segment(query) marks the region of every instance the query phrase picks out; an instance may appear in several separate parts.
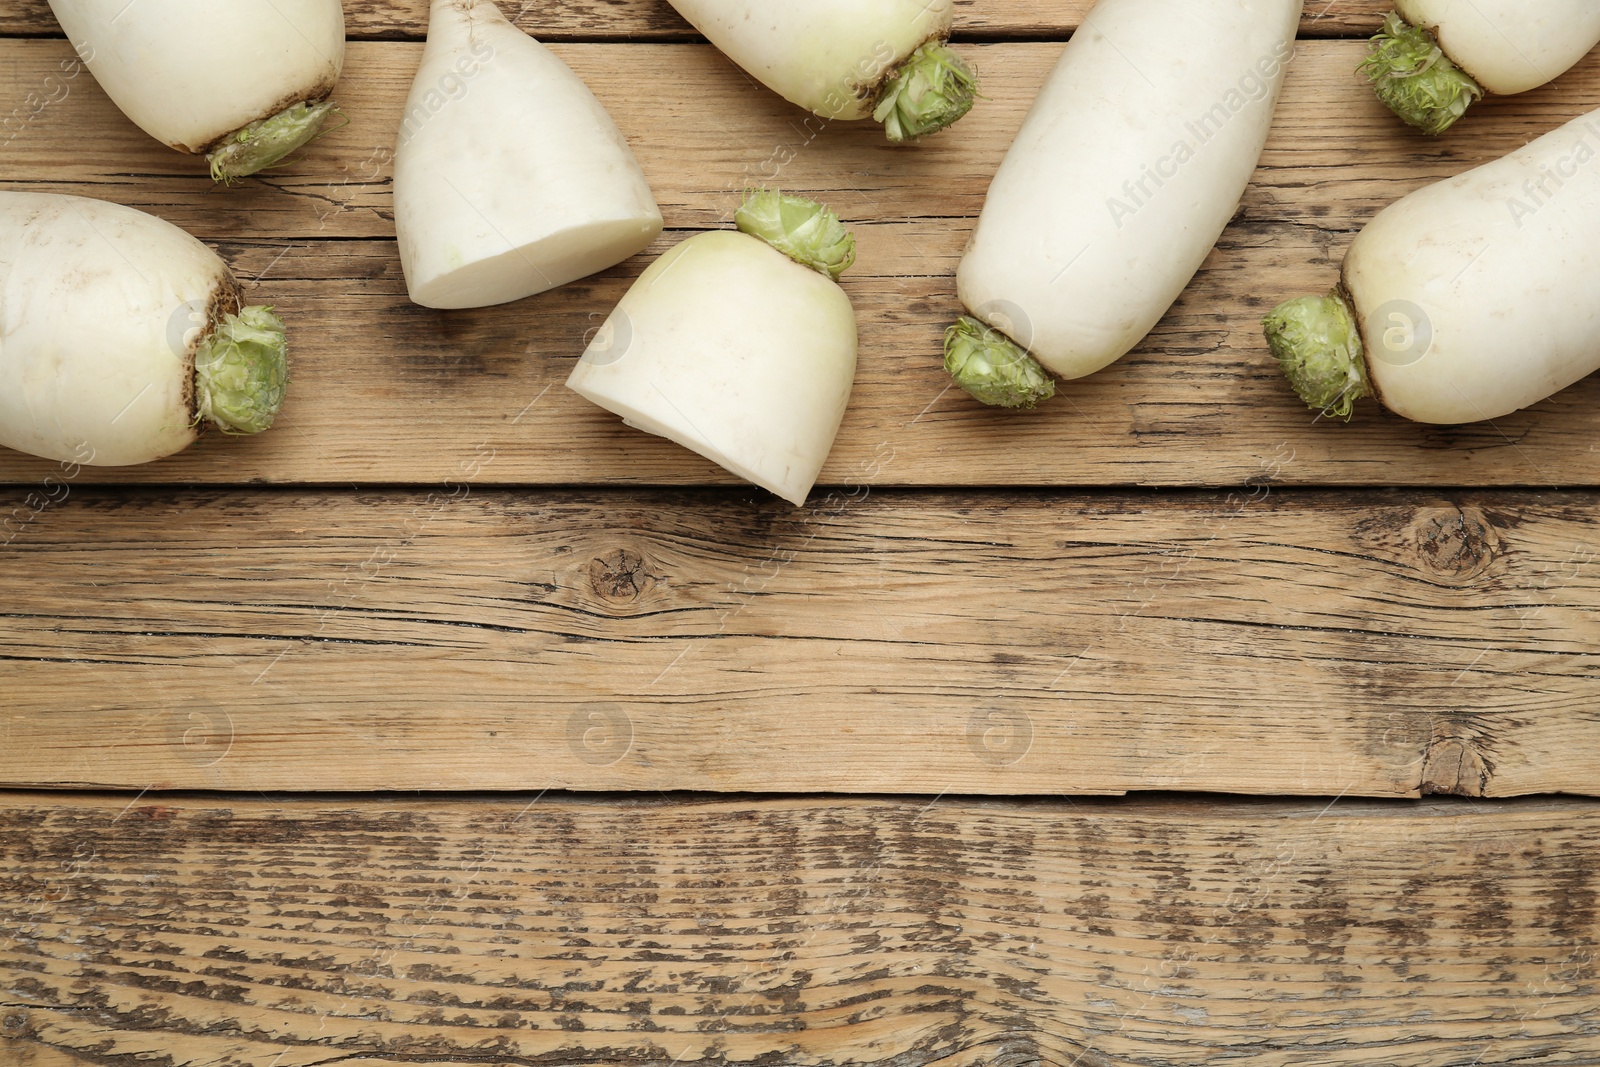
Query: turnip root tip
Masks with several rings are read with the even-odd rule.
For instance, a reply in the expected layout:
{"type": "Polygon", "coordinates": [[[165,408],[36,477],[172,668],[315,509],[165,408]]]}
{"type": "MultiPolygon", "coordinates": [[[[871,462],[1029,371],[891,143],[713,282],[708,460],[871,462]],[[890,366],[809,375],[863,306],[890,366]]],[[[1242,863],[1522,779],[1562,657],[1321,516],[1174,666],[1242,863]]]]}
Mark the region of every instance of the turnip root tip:
{"type": "Polygon", "coordinates": [[[973,106],[977,92],[977,79],[971,67],[955,52],[941,42],[930,42],[918,48],[887,82],[873,113],[873,118],[883,124],[889,141],[898,144],[940,131],[960,120],[973,106]]]}
{"type": "Polygon", "coordinates": [[[1263,321],[1267,341],[1283,372],[1303,401],[1326,417],[1350,420],[1356,402],[1374,394],[1367,370],[1362,337],[1348,300],[1337,290],[1327,296],[1298,298],[1281,304],[1263,321]]]}
{"type": "Polygon", "coordinates": [[[854,264],[856,257],[856,240],[834,211],[815,201],[766,189],[748,190],[735,218],[738,230],[766,242],[795,261],[836,281],[854,264]]]}
{"type": "Polygon", "coordinates": [[[956,383],[972,397],[987,405],[1012,409],[1030,409],[1055,396],[1055,383],[1042,366],[1021,347],[998,330],[971,316],[963,316],[947,330],[945,341],[945,367],[956,383]]]}
{"type": "Polygon", "coordinates": [[[1432,136],[1448,131],[1485,93],[1483,87],[1444,54],[1433,34],[1423,28],[1409,24],[1397,13],[1389,14],[1379,34],[1372,38],[1373,47],[1359,69],[1372,83],[1379,98],[1402,120],[1432,136]]]}
{"type": "Polygon", "coordinates": [[[222,317],[209,337],[200,342],[194,359],[196,423],[210,422],[227,434],[248,435],[264,432],[272,425],[283,403],[288,379],[286,327],[270,307],[253,306],[222,317]]]}
{"type": "Polygon", "coordinates": [[[282,161],[316,137],[337,106],[331,101],[298,103],[275,115],[252,123],[228,136],[207,155],[213,180],[225,184],[253,175],[282,161]]]}

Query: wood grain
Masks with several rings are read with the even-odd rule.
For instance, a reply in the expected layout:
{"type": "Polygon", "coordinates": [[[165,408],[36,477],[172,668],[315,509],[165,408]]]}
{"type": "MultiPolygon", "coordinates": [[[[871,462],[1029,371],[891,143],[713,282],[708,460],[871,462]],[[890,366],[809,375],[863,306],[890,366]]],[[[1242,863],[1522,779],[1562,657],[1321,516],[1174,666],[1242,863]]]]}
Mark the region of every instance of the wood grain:
{"type": "MultiPolygon", "coordinates": [[[[866,129],[806,129],[798,112],[752,87],[708,47],[684,45],[561,45],[557,50],[596,86],[635,144],[674,230],[654,250],[725,219],[747,180],[776,171],[786,185],[828,199],[856,223],[863,254],[847,285],[862,320],[862,363],[854,401],[824,482],[854,479],[887,449],[897,457],[870,478],[883,485],[1237,485],[1267,476],[1293,485],[1599,485],[1600,381],[1588,381],[1526,412],[1494,423],[1456,429],[1420,427],[1370,408],[1349,427],[1316,422],[1280,380],[1261,339],[1257,321],[1278,297],[1325,288],[1359,225],[1399,194],[1497,155],[1600,100],[1600,57],[1551,88],[1475,112],[1470,134],[1434,141],[1409,136],[1354,79],[1355,42],[1305,43],[1257,183],[1208,266],[1149,342],[1111,370],[1065,388],[1063,398],[1028,418],[992,413],[950,390],[939,361],[940,334],[957,308],[952,277],[989,179],[1060,45],[973,46],[989,76],[989,97],[959,130],[915,151],[891,151],[866,129]],[[683,93],[641,94],[608,75],[625,47],[629,62],[677,80],[683,93]]],[[[317,145],[302,166],[241,189],[216,191],[182,158],[141,135],[84,79],[0,151],[0,186],[47,188],[108,198],[152,210],[220,243],[257,300],[278,305],[295,326],[295,386],[281,428],[254,442],[215,440],[176,460],[130,471],[92,471],[101,482],[438,483],[490,435],[504,445],[487,480],[515,484],[716,484],[731,478],[675,445],[633,432],[561,387],[572,361],[647,258],[546,296],[495,310],[440,314],[409,305],[392,245],[387,161],[417,46],[379,43],[352,47],[348,126],[317,145]],[[508,422],[538,397],[511,435],[508,422]]],[[[0,66],[18,87],[40,78],[67,54],[58,41],[0,41],[0,66]]],[[[0,482],[37,485],[51,466],[4,452],[0,482]]]]}
{"type": "Polygon", "coordinates": [[[1599,500],[1591,493],[1366,494],[980,495],[837,491],[802,511],[737,492],[528,493],[477,489],[468,470],[451,489],[427,493],[76,491],[22,523],[0,555],[0,648],[7,704],[0,786],[318,790],[583,789],[1038,794],[1179,790],[1348,795],[1600,793],[1599,500]]]}
{"type": "MultiPolygon", "coordinates": [[[[665,0],[501,0],[502,11],[526,31],[545,40],[580,39],[654,40],[693,37],[694,31],[665,0]]],[[[958,37],[1008,38],[1027,37],[1060,38],[1076,29],[1093,0],[956,0],[958,37]]],[[[345,0],[347,32],[354,39],[420,39],[426,35],[428,0],[345,0]]],[[[1301,30],[1306,36],[1343,36],[1371,34],[1391,7],[1389,0],[1308,0],[1301,30]]],[[[7,0],[6,11],[0,11],[0,36],[53,36],[61,33],[46,0],[7,0]]]]}
{"type": "Polygon", "coordinates": [[[580,802],[562,796],[439,805],[377,799],[359,802],[18,797],[0,811],[4,937],[0,1053],[14,1067],[235,1064],[256,1067],[591,1064],[906,1067],[1186,1067],[1204,1064],[1426,1067],[1600,1064],[1600,804],[1576,800],[1520,802],[1483,809],[1456,803],[1200,803],[1185,801],[977,804],[947,800],[580,802]]]}

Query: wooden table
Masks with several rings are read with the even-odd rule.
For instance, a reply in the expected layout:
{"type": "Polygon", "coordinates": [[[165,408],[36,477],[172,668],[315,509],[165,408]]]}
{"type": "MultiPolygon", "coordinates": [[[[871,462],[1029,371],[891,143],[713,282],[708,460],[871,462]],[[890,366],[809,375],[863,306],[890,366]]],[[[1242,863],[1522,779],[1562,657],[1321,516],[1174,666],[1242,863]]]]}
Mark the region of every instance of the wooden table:
{"type": "Polygon", "coordinates": [[[1390,119],[1352,72],[1385,6],[1368,0],[1313,2],[1273,137],[1240,213],[1188,293],[1140,351],[1027,417],[988,412],[946,386],[938,336],[956,309],[953,270],[998,162],[1085,0],[962,2],[960,44],[983,73],[985,100],[954,132],[896,151],[869,128],[818,124],[751,84],[657,0],[573,0],[501,5],[586,77],[630,138],[665,210],[664,247],[725,221],[748,180],[824,198],[857,229],[861,261],[845,283],[862,320],[859,386],[821,489],[796,511],[672,445],[631,431],[560,387],[574,357],[648,257],[543,297],[488,311],[439,313],[409,305],[394,250],[389,184],[393,135],[426,25],[424,0],[350,0],[344,126],[290,167],[227,191],[128,124],[85,74],[44,108],[28,101],[69,53],[43,0],[9,0],[0,26],[0,187],[70,191],[151,209],[212,243],[295,328],[292,402],[270,435],[211,440],[169,463],[60,480],[54,464],[0,455],[0,509],[15,520],[0,558],[2,1063],[30,1067],[91,1064],[944,1065],[1600,1065],[1600,802],[1600,602],[1600,380],[1490,425],[1428,429],[1368,409],[1347,426],[1316,422],[1279,381],[1256,322],[1279,297],[1326,288],[1353,233],[1396,196],[1506,151],[1600,103],[1600,56],[1542,91],[1481,105],[1457,133],[1427,141],[1390,119]]]}

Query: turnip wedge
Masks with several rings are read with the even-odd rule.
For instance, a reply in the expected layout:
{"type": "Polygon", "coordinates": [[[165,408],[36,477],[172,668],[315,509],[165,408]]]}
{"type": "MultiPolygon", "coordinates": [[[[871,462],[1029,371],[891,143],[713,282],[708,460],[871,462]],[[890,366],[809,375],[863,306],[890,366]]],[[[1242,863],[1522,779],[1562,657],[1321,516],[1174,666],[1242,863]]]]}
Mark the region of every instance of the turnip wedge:
{"type": "Polygon", "coordinates": [[[1379,213],[1355,239],[1345,259],[1340,286],[1329,296],[1303,298],[1280,305],[1265,321],[1267,341],[1297,392],[1316,412],[1348,419],[1356,402],[1369,394],[1403,417],[1424,423],[1455,424],[1494,419],[1532,405],[1600,368],[1600,116],[1600,110],[1547,134],[1508,156],[1411,194],[1379,213]]]}
{"type": "Polygon", "coordinates": [[[526,298],[603,270],[643,250],[663,229],[661,213],[629,146],[600,102],[565,63],[508,22],[492,0],[433,0],[427,46],[406,108],[395,161],[394,196],[400,255],[412,301],[437,310],[482,307],[526,298]]]}
{"type": "Polygon", "coordinates": [[[942,130],[967,114],[977,95],[977,79],[970,66],[946,44],[953,25],[954,0],[805,0],[796,3],[765,0],[670,0],[683,17],[745,71],[785,99],[826,119],[875,120],[883,124],[889,141],[900,144],[942,130]]]}
{"type": "Polygon", "coordinates": [[[740,231],[714,231],[693,236],[662,255],[626,294],[569,377],[566,385],[595,404],[623,417],[627,425],[671,439],[799,507],[804,504],[834,443],[851,393],[856,368],[857,338],[854,310],[835,280],[855,261],[855,239],[831,210],[803,198],[762,191],[749,194],[735,217],[740,231]]]}
{"type": "Polygon", "coordinates": [[[269,429],[283,401],[287,379],[285,328],[269,307],[242,307],[237,282],[223,261],[202,243],[167,222],[125,206],[58,194],[0,192],[0,445],[50,459],[106,466],[132,465],[159,459],[188,447],[209,424],[231,434],[253,434],[269,429]]]}
{"type": "Polygon", "coordinates": [[[1403,120],[1429,134],[1440,134],[1455,124],[1485,94],[1512,95],[1543,86],[1571,68],[1600,42],[1600,4],[1592,0],[1397,0],[1397,10],[1388,16],[1360,70],[1371,80],[1378,97],[1403,120]]]}
{"type": "Polygon", "coordinates": [[[1071,40],[1020,129],[994,181],[957,278],[960,298],[970,315],[947,333],[946,368],[967,392],[987,404],[1029,408],[1053,393],[1046,371],[1070,380],[1092,374],[1126,355],[1152,330],[1188,285],[1237,209],[1266,141],[1299,24],[1302,0],[1100,0],[1071,40]]]}
{"type": "Polygon", "coordinates": [[[139,128],[181,152],[207,155],[214,180],[227,183],[277,164],[315,137],[335,108],[329,98],[341,74],[345,48],[343,7],[335,0],[49,0],[59,23],[107,95],[139,128]]]}

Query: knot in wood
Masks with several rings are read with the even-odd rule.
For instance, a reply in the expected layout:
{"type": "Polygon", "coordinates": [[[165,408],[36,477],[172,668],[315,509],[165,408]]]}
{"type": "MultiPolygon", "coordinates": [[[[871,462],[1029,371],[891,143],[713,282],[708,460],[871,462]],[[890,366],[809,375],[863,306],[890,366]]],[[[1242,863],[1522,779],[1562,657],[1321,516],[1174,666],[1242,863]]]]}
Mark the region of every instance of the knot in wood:
{"type": "Polygon", "coordinates": [[[1411,529],[1418,558],[1424,568],[1437,577],[1460,582],[1471,581],[1485,572],[1500,554],[1501,546],[1492,526],[1482,511],[1474,507],[1446,507],[1422,509],[1411,529]]]}
{"type": "Polygon", "coordinates": [[[0,1036],[11,1038],[23,1036],[28,1032],[28,1020],[25,1013],[15,1010],[9,1010],[0,1016],[0,1036]]]}
{"type": "Polygon", "coordinates": [[[603,556],[592,559],[589,568],[589,576],[593,590],[602,600],[612,603],[628,604],[637,601],[652,587],[656,580],[648,571],[646,561],[639,553],[624,549],[617,549],[603,556]]]}
{"type": "Polygon", "coordinates": [[[1420,788],[1421,795],[1450,795],[1470,797],[1486,797],[1493,766],[1488,757],[1486,737],[1477,716],[1459,715],[1436,721],[1424,760],[1420,788]]]}

